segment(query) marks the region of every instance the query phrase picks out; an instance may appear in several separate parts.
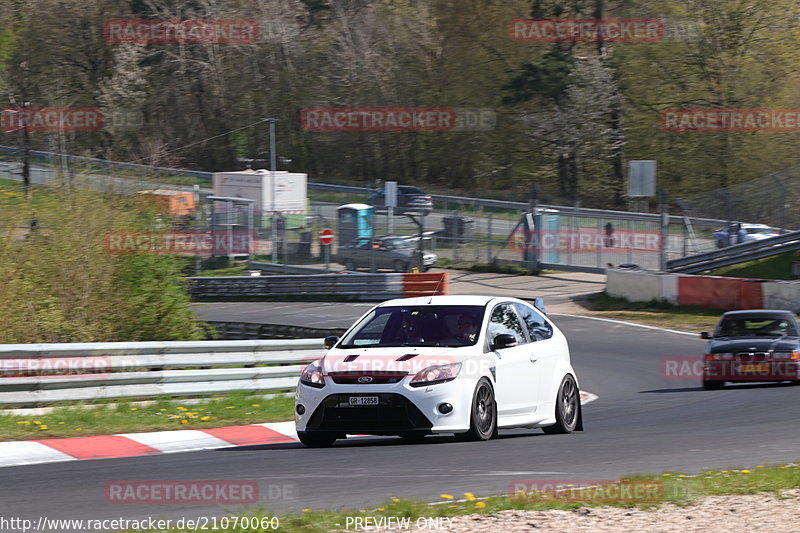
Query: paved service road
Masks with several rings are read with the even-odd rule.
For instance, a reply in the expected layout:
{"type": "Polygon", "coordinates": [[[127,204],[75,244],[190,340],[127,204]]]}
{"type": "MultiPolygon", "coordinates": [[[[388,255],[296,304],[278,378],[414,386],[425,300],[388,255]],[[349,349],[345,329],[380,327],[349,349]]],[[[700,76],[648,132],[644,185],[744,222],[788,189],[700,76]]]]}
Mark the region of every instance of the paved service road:
{"type": "Polygon", "coordinates": [[[104,502],[103,485],[112,480],[256,480],[269,509],[285,509],[377,506],[390,496],[437,500],[442,492],[457,495],[469,491],[479,496],[504,492],[518,479],[607,479],[630,473],[697,472],[706,469],[790,462],[800,456],[800,434],[795,423],[798,387],[785,385],[737,386],[720,391],[702,391],[697,381],[672,381],[661,378],[661,358],[698,355],[704,344],[698,337],[587,318],[555,315],[554,319],[567,335],[582,388],[597,394],[600,399],[585,406],[585,431],[569,435],[544,435],[539,429],[502,432],[498,440],[463,444],[441,436],[419,445],[405,444],[395,437],[354,439],[327,449],[305,449],[297,443],[114,459],[0,468],[0,500],[4,515],[89,518],[207,516],[226,512],[220,505],[115,505],[104,502]]]}

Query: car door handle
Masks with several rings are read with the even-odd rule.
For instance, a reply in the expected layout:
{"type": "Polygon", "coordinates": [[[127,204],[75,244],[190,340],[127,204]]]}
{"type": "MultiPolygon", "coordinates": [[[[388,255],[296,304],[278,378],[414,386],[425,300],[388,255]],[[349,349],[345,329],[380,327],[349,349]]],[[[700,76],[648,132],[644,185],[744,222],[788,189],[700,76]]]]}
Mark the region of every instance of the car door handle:
{"type": "Polygon", "coordinates": [[[532,363],[536,363],[538,360],[539,359],[534,356],[530,356],[530,362],[532,363]]]}

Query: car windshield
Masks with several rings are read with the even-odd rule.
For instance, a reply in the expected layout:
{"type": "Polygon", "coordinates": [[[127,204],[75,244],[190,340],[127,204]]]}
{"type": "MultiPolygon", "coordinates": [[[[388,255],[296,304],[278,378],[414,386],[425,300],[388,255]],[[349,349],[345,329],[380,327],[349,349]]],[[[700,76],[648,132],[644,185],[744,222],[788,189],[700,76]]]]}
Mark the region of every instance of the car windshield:
{"type": "Polygon", "coordinates": [[[741,337],[764,336],[797,336],[797,332],[795,326],[788,320],[779,318],[759,317],[740,318],[724,317],[718,326],[714,336],[717,337],[741,337]]]}
{"type": "Polygon", "coordinates": [[[339,348],[381,347],[422,346],[457,347],[473,345],[477,342],[485,308],[481,306],[447,305],[449,306],[396,306],[376,308],[342,339],[339,348]]]}

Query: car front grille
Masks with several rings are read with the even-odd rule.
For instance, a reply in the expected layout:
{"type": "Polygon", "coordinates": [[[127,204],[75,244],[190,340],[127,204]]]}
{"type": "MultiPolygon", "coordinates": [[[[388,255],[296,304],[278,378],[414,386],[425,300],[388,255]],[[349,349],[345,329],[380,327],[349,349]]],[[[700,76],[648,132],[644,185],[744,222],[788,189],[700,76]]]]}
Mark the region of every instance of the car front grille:
{"type": "Polygon", "coordinates": [[[370,384],[382,384],[397,383],[403,379],[408,373],[404,371],[361,372],[359,371],[343,371],[341,372],[332,372],[329,374],[334,383],[341,384],[370,384]]]}
{"type": "Polygon", "coordinates": [[[320,431],[330,431],[342,433],[352,433],[383,434],[390,435],[413,430],[429,430],[433,425],[413,403],[401,395],[397,394],[382,393],[373,395],[365,394],[333,394],[324,399],[310,418],[307,425],[308,429],[320,431]],[[380,404],[373,406],[350,406],[349,399],[354,396],[378,396],[380,404]]]}
{"type": "Polygon", "coordinates": [[[769,355],[768,352],[737,352],[735,355],[737,361],[746,361],[744,362],[753,361],[763,361],[767,359],[769,355]]]}

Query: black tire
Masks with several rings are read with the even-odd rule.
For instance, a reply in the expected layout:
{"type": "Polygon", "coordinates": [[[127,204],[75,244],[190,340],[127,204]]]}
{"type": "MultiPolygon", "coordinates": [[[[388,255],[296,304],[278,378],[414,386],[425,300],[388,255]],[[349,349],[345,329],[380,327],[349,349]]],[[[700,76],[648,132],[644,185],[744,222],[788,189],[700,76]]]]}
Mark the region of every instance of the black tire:
{"type": "Polygon", "coordinates": [[[298,438],[301,443],[308,447],[317,448],[326,448],[331,446],[337,439],[338,435],[335,434],[311,432],[298,432],[298,438]]]}
{"type": "Polygon", "coordinates": [[[545,433],[550,434],[564,434],[571,433],[577,429],[580,412],[580,393],[574,378],[570,375],[566,375],[562,381],[559,387],[556,399],[556,424],[542,428],[545,433]]]}
{"type": "Polygon", "coordinates": [[[395,260],[393,265],[394,267],[395,272],[402,273],[404,273],[408,271],[408,264],[403,262],[399,260],[395,260]]]}
{"type": "Polygon", "coordinates": [[[725,382],[717,380],[702,380],[702,386],[704,390],[720,390],[724,388],[725,382]]]}
{"type": "Polygon", "coordinates": [[[471,406],[470,417],[470,429],[465,433],[455,435],[458,440],[467,441],[486,441],[497,435],[497,408],[492,387],[486,378],[482,378],[478,383],[474,392],[471,406]]]}
{"type": "Polygon", "coordinates": [[[350,271],[354,271],[356,270],[356,266],[353,260],[352,259],[348,259],[344,262],[345,270],[350,271]]]}

